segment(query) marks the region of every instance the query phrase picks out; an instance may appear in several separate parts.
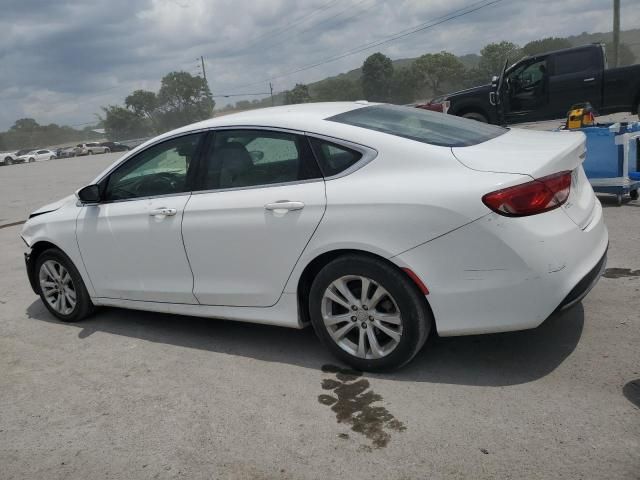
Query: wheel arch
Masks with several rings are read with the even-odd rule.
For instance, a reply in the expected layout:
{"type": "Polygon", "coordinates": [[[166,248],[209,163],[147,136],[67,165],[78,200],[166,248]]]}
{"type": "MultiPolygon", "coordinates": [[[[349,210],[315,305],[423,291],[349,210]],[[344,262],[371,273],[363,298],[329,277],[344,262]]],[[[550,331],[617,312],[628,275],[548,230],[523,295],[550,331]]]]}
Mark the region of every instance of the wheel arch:
{"type": "Polygon", "coordinates": [[[36,242],[32,245],[31,250],[27,258],[26,266],[27,268],[27,275],[31,286],[34,292],[38,295],[35,267],[38,257],[45,251],[51,249],[56,249],[64,253],[64,252],[60,247],[49,241],[45,240],[41,240],[36,242]]]}
{"type": "MultiPolygon", "coordinates": [[[[413,272],[385,257],[369,251],[351,248],[344,248],[326,251],[320,254],[307,263],[298,279],[296,292],[300,318],[302,325],[307,325],[310,321],[308,303],[311,284],[322,268],[337,258],[347,255],[358,255],[381,261],[393,266],[409,279],[416,287],[420,291],[423,285],[416,283],[421,280],[417,278],[413,272]]],[[[427,308],[433,314],[426,296],[422,295],[427,308]]]]}

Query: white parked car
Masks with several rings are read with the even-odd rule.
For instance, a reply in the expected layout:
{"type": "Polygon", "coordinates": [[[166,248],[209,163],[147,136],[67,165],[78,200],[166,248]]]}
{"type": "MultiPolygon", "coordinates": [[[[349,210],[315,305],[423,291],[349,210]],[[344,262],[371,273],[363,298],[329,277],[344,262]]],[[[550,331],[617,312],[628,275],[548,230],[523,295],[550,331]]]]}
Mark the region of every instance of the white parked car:
{"type": "Polygon", "coordinates": [[[110,148],[106,146],[100,144],[96,142],[91,142],[89,143],[77,144],[77,149],[76,156],[85,155],[101,154],[106,153],[110,153],[110,148]]]}
{"type": "Polygon", "coordinates": [[[34,150],[23,155],[17,158],[23,162],[31,162],[48,160],[52,160],[56,158],[56,154],[54,151],[46,149],[42,149],[38,150],[34,150]]]}
{"type": "Polygon", "coordinates": [[[416,354],[434,328],[442,336],[499,332],[535,328],[555,311],[577,303],[597,281],[605,265],[608,239],[601,208],[584,174],[585,139],[581,133],[512,130],[419,109],[361,102],[296,105],[251,111],[208,120],[164,134],[131,151],[76,194],[34,212],[21,232],[27,246],[26,263],[31,285],[52,314],[64,321],[79,321],[100,305],[236,320],[299,328],[311,323],[323,343],[340,359],[359,369],[374,370],[402,366],[416,354]]]}
{"type": "Polygon", "coordinates": [[[15,163],[19,163],[17,161],[18,156],[16,151],[11,151],[9,152],[0,152],[0,165],[11,165],[15,163]]]}

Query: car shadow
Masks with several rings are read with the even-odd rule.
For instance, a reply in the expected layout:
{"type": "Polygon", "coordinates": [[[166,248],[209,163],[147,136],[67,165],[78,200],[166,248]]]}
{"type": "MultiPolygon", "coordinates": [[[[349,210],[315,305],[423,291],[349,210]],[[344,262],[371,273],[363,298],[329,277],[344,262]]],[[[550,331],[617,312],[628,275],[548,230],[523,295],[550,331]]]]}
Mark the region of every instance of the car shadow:
{"type": "MultiPolygon", "coordinates": [[[[387,380],[485,386],[505,386],[531,382],[548,374],[560,365],[574,350],[580,338],[584,322],[583,306],[579,304],[569,310],[554,314],[536,329],[509,333],[444,338],[432,335],[423,349],[408,365],[397,371],[379,374],[366,374],[372,378],[383,378],[387,380]]],[[[284,363],[317,370],[328,364],[340,365],[320,344],[311,328],[300,330],[238,322],[110,308],[102,308],[92,317],[79,323],[63,323],[54,318],[37,299],[27,309],[27,315],[31,319],[59,324],[78,329],[78,338],[85,339],[97,331],[153,342],[253,358],[270,362],[284,363]]]]}
{"type": "Polygon", "coordinates": [[[603,208],[608,208],[624,206],[635,207],[640,207],[640,203],[631,199],[628,195],[623,196],[622,205],[619,205],[615,195],[605,194],[598,194],[597,196],[603,208]]]}

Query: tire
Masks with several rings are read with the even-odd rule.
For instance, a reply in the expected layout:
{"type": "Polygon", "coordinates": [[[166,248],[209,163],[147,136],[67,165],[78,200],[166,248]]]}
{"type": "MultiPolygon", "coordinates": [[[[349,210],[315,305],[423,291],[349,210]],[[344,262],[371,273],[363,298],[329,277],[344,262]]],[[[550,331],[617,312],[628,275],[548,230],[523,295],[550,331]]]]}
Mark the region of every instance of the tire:
{"type": "Polygon", "coordinates": [[[617,206],[621,206],[623,202],[623,195],[621,194],[616,194],[616,202],[617,206]]]}
{"type": "Polygon", "coordinates": [[[28,159],[28,162],[31,163],[35,162],[35,158],[32,157],[28,159]]]}
{"type": "Polygon", "coordinates": [[[631,190],[629,194],[631,199],[633,200],[637,200],[639,198],[639,194],[637,189],[635,190],[631,190]]]}
{"type": "Polygon", "coordinates": [[[484,123],[488,123],[488,120],[486,116],[480,113],[476,112],[468,112],[462,115],[461,116],[461,117],[478,121],[484,123]]]}
{"type": "MultiPolygon", "coordinates": [[[[325,266],[314,279],[309,294],[309,311],[312,325],[321,342],[335,356],[352,367],[364,371],[380,371],[398,368],[409,362],[419,351],[425,343],[433,323],[433,316],[423,295],[407,275],[395,266],[384,261],[363,255],[352,254],[337,258],[325,266]],[[327,293],[335,298],[335,284],[342,281],[356,298],[362,295],[363,278],[370,282],[366,298],[377,303],[367,310],[367,302],[355,299],[344,306],[327,297],[327,293]],[[325,317],[343,318],[331,326],[325,325],[325,317]],[[394,322],[380,321],[384,314],[397,317],[394,322]],[[374,300],[380,287],[389,294],[374,300]],[[381,326],[400,338],[393,338],[376,326],[381,326]],[[377,354],[372,346],[370,335],[374,336],[378,349],[377,354]],[[334,340],[339,330],[348,331],[338,340],[334,340]],[[361,342],[364,347],[359,349],[361,342]]],[[[343,295],[339,298],[343,303],[347,297],[343,295]]]]}
{"type": "Polygon", "coordinates": [[[102,153],[106,154],[111,153],[111,150],[109,148],[105,148],[104,152],[102,153]]]}
{"type": "Polygon", "coordinates": [[[7,165],[12,165],[13,163],[13,162],[12,158],[8,157],[6,159],[5,157],[4,164],[7,165]]]}
{"type": "MultiPolygon", "coordinates": [[[[89,296],[82,278],[70,259],[60,250],[52,248],[41,253],[36,260],[34,273],[39,295],[46,308],[58,319],[65,322],[77,322],[92,314],[95,308],[89,296]],[[62,284],[55,280],[55,274],[60,274],[61,270],[57,269],[56,265],[61,266],[68,274],[70,279],[65,282],[66,291],[72,290],[75,294],[75,306],[66,312],[64,308],[58,308],[57,298],[61,295],[55,293],[56,289],[60,289],[62,284]],[[53,293],[49,292],[45,295],[44,289],[48,288],[46,284],[57,284],[53,288],[53,293]],[[54,272],[52,276],[49,272],[54,272]]],[[[69,299],[73,297],[69,293],[64,299],[63,307],[70,307],[69,299]]],[[[62,280],[66,278],[63,273],[62,280]]]]}
{"type": "Polygon", "coordinates": [[[54,156],[50,156],[49,160],[53,160],[57,157],[54,156]]]}
{"type": "Polygon", "coordinates": [[[89,150],[88,153],[88,155],[93,155],[93,151],[91,150],[89,150]]]}

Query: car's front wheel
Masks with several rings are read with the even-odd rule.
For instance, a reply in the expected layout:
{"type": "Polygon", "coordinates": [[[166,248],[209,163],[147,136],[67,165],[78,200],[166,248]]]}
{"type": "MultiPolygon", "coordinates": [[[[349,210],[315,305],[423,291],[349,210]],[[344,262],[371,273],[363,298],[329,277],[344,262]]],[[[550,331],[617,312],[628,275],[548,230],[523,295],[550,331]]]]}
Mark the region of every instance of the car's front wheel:
{"type": "Polygon", "coordinates": [[[69,258],[63,253],[56,249],[50,249],[43,252],[36,260],[35,271],[39,293],[42,300],[48,310],[59,319],[66,322],[73,322],[81,320],[93,312],[94,308],[81,276],[69,258]]]}
{"type": "Polygon", "coordinates": [[[30,163],[31,163],[35,162],[35,158],[31,157],[28,159],[29,164],[30,163]]]}
{"type": "Polygon", "coordinates": [[[309,299],[309,309],[313,327],[320,340],[336,356],[356,369],[373,371],[398,368],[410,361],[422,347],[430,331],[433,320],[432,315],[423,295],[407,275],[395,266],[384,261],[362,255],[347,255],[333,260],[320,271],[312,283],[309,299]]]}

